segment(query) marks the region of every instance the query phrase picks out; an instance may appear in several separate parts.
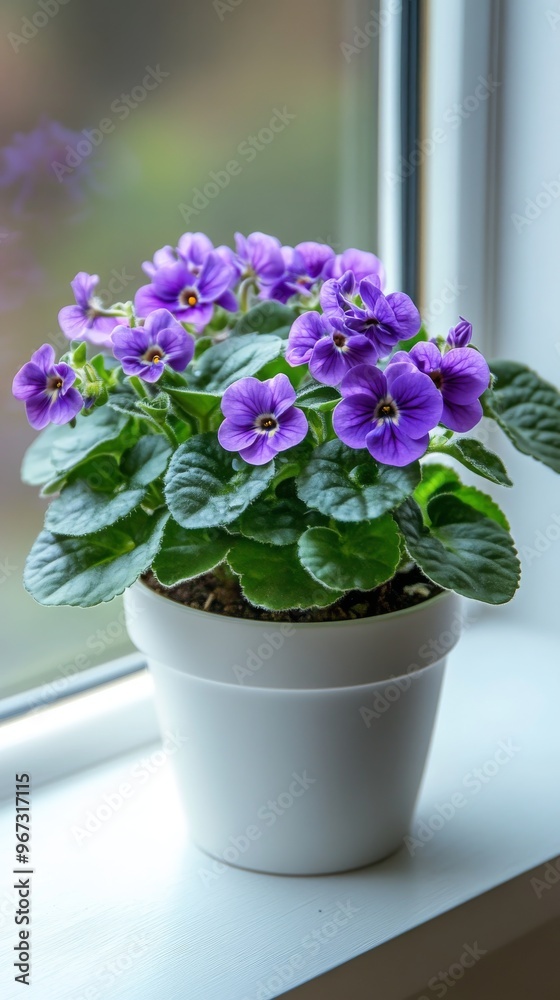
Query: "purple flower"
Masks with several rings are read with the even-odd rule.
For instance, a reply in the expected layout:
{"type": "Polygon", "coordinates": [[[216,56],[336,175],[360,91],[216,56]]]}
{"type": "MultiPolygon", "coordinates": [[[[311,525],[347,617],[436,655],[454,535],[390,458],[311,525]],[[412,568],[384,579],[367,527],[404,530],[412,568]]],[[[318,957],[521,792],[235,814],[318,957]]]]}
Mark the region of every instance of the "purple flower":
{"type": "MultiPolygon", "coordinates": [[[[230,268],[231,272],[230,288],[236,283],[238,278],[238,269],[236,259],[232,250],[225,246],[215,248],[211,240],[203,233],[199,232],[193,233],[189,232],[182,235],[176,248],[166,246],[155,252],[152,262],[148,261],[143,263],[142,267],[146,274],[153,280],[156,271],[162,268],[172,266],[179,261],[183,261],[191,273],[196,276],[200,274],[207,257],[213,252],[217,253],[230,268]]],[[[236,312],[238,308],[237,300],[233,292],[228,289],[216,299],[216,304],[231,312],[236,312]]]]}
{"type": "Polygon", "coordinates": [[[340,279],[348,270],[352,271],[357,282],[366,277],[376,276],[380,288],[383,289],[385,285],[385,270],[381,261],[372,253],[352,248],[333,258],[326,266],[324,277],[340,279]]]}
{"type": "Polygon", "coordinates": [[[383,374],[378,368],[367,365],[357,366],[346,375],[340,387],[343,398],[333,412],[333,426],[338,437],[351,448],[367,448],[375,459],[387,465],[404,466],[423,455],[429,443],[429,431],[438,424],[442,410],[442,399],[431,379],[407,363],[390,363],[383,374]]]}
{"type": "Polygon", "coordinates": [[[217,252],[213,251],[206,255],[203,265],[196,272],[181,260],[154,270],[151,283],[140,288],[135,296],[135,304],[138,315],[147,316],[152,310],[167,309],[175,315],[177,319],[194,325],[197,330],[201,330],[211,321],[215,304],[229,287],[232,277],[231,268],[217,252]]]}
{"type": "Polygon", "coordinates": [[[469,347],[453,349],[442,355],[434,343],[429,342],[416,344],[410,352],[397,352],[391,363],[406,361],[415,365],[418,370],[428,375],[441,394],[443,402],[442,421],[448,428],[457,432],[465,432],[471,430],[482,418],[482,407],[478,398],[488,387],[490,379],[489,367],[483,357],[474,349],[469,347]]]}
{"type": "MultiPolygon", "coordinates": [[[[346,306],[343,312],[345,329],[350,333],[364,334],[370,338],[376,347],[378,357],[382,358],[387,356],[399,341],[409,339],[417,333],[421,325],[421,318],[418,310],[410,298],[405,293],[397,292],[385,296],[375,282],[379,279],[375,277],[362,279],[359,284],[359,292],[363,305],[359,306],[353,303],[346,297],[346,306]]],[[[332,291],[326,288],[328,281],[324,287],[325,291],[321,300],[324,310],[331,315],[335,312],[334,303],[331,305],[332,291]]],[[[347,275],[343,279],[348,284],[347,275]]]]}
{"type": "Polygon", "coordinates": [[[16,399],[25,401],[27,415],[30,425],[38,430],[43,429],[48,423],[65,424],[72,420],[82,408],[83,400],[78,390],[72,387],[76,379],[76,374],[68,364],[64,363],[55,364],[55,354],[52,345],[45,344],[33,354],[30,361],[26,363],[14,377],[12,391],[16,399]]]}
{"type": "Polygon", "coordinates": [[[123,326],[117,327],[113,334],[113,349],[115,357],[120,360],[125,374],[139,376],[147,382],[156,382],[162,374],[166,364],[178,371],[183,371],[192,359],[194,351],[194,340],[165,308],[151,312],[146,319],[144,326],[132,328],[123,326]]]}
{"type": "Polygon", "coordinates": [[[79,272],[71,283],[77,305],[63,307],[60,311],[58,318],[61,329],[70,340],[86,340],[95,345],[111,349],[111,333],[119,322],[118,318],[105,315],[105,308],[102,302],[95,294],[95,290],[99,282],[99,275],[90,275],[85,272],[79,272]]]}
{"type": "Polygon", "coordinates": [[[252,377],[243,378],[226,389],[222,399],[221,407],[225,418],[218,431],[218,439],[223,448],[230,451],[238,451],[245,461],[254,465],[262,465],[271,460],[276,453],[297,445],[306,436],[308,428],[307,420],[303,412],[293,405],[297,395],[286,374],[279,374],[264,382],[252,377]]]}
{"type": "Polygon", "coordinates": [[[344,330],[342,319],[338,316],[328,317],[312,310],[299,316],[293,324],[289,334],[286,359],[293,366],[308,363],[311,374],[320,382],[333,386],[338,385],[349,370],[359,364],[369,363],[374,364],[377,359],[377,353],[371,340],[363,335],[349,334],[344,330]]]}
{"type": "Polygon", "coordinates": [[[472,338],[472,324],[460,316],[460,321],[455,327],[450,329],[447,338],[447,343],[453,348],[464,348],[468,346],[472,338]]]}
{"type": "Polygon", "coordinates": [[[356,307],[355,297],[356,293],[356,280],[352,271],[348,270],[339,278],[325,281],[320,292],[320,302],[324,313],[335,317],[341,313],[351,314],[356,307]]]}
{"type": "Polygon", "coordinates": [[[307,294],[316,282],[324,278],[327,266],[334,256],[334,251],[328,245],[312,242],[303,242],[293,248],[286,246],[281,248],[285,266],[285,273],[279,282],[270,287],[263,290],[263,296],[283,302],[287,302],[293,295],[307,294]]]}
{"type": "Polygon", "coordinates": [[[255,277],[261,285],[274,285],[285,273],[285,264],[280,243],[277,238],[259,232],[255,232],[246,237],[239,233],[234,234],[238,261],[242,278],[255,277]]]}

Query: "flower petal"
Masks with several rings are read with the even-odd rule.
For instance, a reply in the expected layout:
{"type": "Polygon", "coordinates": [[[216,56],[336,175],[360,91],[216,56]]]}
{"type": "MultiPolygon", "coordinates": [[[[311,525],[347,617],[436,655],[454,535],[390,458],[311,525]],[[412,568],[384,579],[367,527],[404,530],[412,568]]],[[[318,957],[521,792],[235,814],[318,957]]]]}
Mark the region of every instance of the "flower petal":
{"type": "Polygon", "coordinates": [[[386,395],[388,386],[386,376],[377,368],[371,365],[357,365],[346,375],[341,384],[340,390],[345,398],[357,393],[369,395],[373,408],[381,398],[386,395]]]}
{"type": "Polygon", "coordinates": [[[316,343],[328,333],[329,327],[326,318],[314,311],[309,311],[297,317],[292,326],[289,334],[286,355],[286,359],[290,365],[295,366],[309,362],[316,343]]]}
{"type": "Polygon", "coordinates": [[[266,434],[259,434],[256,440],[250,445],[240,450],[240,456],[248,463],[254,465],[262,465],[267,463],[274,458],[278,450],[274,445],[274,437],[266,434]]]}
{"type": "Polygon", "coordinates": [[[59,393],[53,400],[50,409],[49,418],[52,423],[59,425],[67,423],[75,417],[83,407],[83,400],[78,390],[71,388],[68,391],[59,393]]]}
{"type": "Polygon", "coordinates": [[[252,445],[261,435],[258,430],[246,426],[242,426],[227,418],[225,419],[219,427],[218,432],[218,439],[221,446],[225,449],[231,451],[239,451],[252,445]]]}
{"type": "Polygon", "coordinates": [[[339,439],[352,448],[362,448],[366,446],[366,439],[375,423],[375,409],[376,403],[370,395],[356,393],[338,403],[333,412],[333,427],[339,439]]]}
{"type": "Polygon", "coordinates": [[[429,443],[429,434],[416,439],[409,438],[400,427],[390,420],[386,420],[374,428],[367,436],[366,445],[372,456],[378,461],[384,464],[401,467],[405,466],[419,458],[425,453],[429,443]]]}
{"type": "Polygon", "coordinates": [[[278,429],[270,437],[276,451],[281,451],[297,445],[306,437],[308,430],[308,422],[306,417],[302,410],[294,406],[282,413],[278,429]]]}
{"type": "Polygon", "coordinates": [[[442,390],[447,401],[462,404],[468,404],[478,398],[488,387],[490,379],[490,371],[487,363],[481,354],[473,348],[465,347],[450,350],[443,358],[441,368],[443,379],[442,390]]]}
{"type": "Polygon", "coordinates": [[[399,334],[399,339],[408,339],[415,335],[420,330],[421,324],[421,319],[419,311],[412,301],[409,296],[401,292],[397,292],[387,295],[387,302],[393,311],[396,322],[395,329],[399,334]]]}
{"type": "Polygon", "coordinates": [[[483,415],[483,411],[482,406],[479,400],[475,400],[467,404],[460,404],[450,401],[444,397],[441,422],[450,429],[457,432],[462,433],[469,431],[479,423],[483,415]]]}
{"type": "Polygon", "coordinates": [[[213,302],[228,288],[231,278],[231,270],[220,255],[214,252],[210,252],[207,256],[202,267],[197,283],[197,288],[201,304],[209,302],[213,302]]]}
{"type": "Polygon", "coordinates": [[[47,426],[50,421],[50,414],[51,398],[46,392],[27,400],[25,404],[27,417],[29,422],[34,429],[40,430],[47,426]]]}
{"type": "Polygon", "coordinates": [[[95,294],[95,290],[100,280],[98,275],[91,275],[86,272],[79,272],[75,277],[71,283],[72,290],[73,290],[76,302],[83,310],[87,310],[90,300],[95,294]]]}
{"type": "Polygon", "coordinates": [[[398,421],[399,429],[408,437],[416,439],[423,436],[437,425],[441,418],[443,403],[441,394],[429,376],[406,366],[406,370],[391,381],[390,388],[399,412],[398,421]]]}

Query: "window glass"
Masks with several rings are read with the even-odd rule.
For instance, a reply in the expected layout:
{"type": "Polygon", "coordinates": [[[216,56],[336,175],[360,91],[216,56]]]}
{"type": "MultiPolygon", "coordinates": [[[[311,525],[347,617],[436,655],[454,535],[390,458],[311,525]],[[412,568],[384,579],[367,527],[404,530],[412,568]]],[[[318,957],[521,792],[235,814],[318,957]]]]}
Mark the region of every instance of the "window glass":
{"type": "Polygon", "coordinates": [[[369,5],[328,0],[283,0],[282,4],[252,0],[169,0],[156,4],[142,0],[4,0],[0,12],[4,52],[0,74],[0,308],[4,388],[0,398],[2,543],[0,547],[0,604],[3,618],[1,696],[86,668],[129,651],[119,600],[93,610],[39,608],[23,590],[21,579],[25,556],[41,526],[45,502],[18,480],[21,455],[34,437],[20,404],[10,398],[11,377],[42,342],[65,345],[55,321],[60,308],[73,302],[69,282],[79,270],[99,274],[106,296],[125,301],[142,281],[141,262],[188,230],[205,230],[216,243],[232,242],[234,230],[272,232],[287,244],[310,238],[340,247],[350,234],[341,228],[350,193],[341,172],[346,168],[359,178],[371,206],[370,176],[355,165],[374,117],[373,98],[367,124],[354,128],[344,106],[365,66],[369,80],[376,47],[343,49],[360,17],[367,22],[369,5]]]}

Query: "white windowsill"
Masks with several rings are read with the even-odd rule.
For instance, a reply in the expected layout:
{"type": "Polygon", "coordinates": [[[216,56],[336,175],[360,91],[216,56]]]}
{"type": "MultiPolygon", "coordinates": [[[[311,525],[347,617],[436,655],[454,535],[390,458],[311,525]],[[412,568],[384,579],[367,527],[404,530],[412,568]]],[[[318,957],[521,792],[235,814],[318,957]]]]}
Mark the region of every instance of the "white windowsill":
{"type": "MultiPolygon", "coordinates": [[[[383,863],[346,875],[308,878],[270,877],[218,865],[190,844],[167,757],[155,745],[128,753],[33,790],[33,985],[40,1000],[153,1000],[162,996],[174,1000],[268,1000],[347,962],[366,956],[409,931],[560,854],[560,797],[555,794],[560,733],[557,721],[560,687],[556,637],[532,635],[515,626],[508,614],[487,619],[468,632],[450,658],[433,746],[416,816],[426,821],[457,792],[466,802],[412,858],[406,848],[383,863]],[[501,742],[520,748],[477,790],[475,771],[494,758],[501,742]],[[118,795],[123,782],[133,789],[128,799],[112,814],[103,797],[118,795]],[[88,812],[109,814],[96,832],[80,837],[88,812]],[[294,972],[283,987],[261,989],[260,984],[274,983],[275,966],[294,972]],[[332,916],[350,903],[350,917],[333,932],[332,916]]],[[[4,785],[8,787],[16,770],[31,772],[42,763],[31,749],[48,740],[58,775],[70,770],[87,735],[96,734],[101,757],[108,749],[103,736],[122,729],[122,747],[138,725],[138,741],[155,724],[147,677],[140,675],[117,682],[110,697],[104,688],[1,728],[4,785]],[[97,699],[106,716],[96,716],[88,699],[97,699]],[[55,732],[63,733],[57,752],[55,732]]],[[[2,888],[0,898],[0,951],[10,955],[16,939],[10,878],[15,842],[12,802],[4,802],[0,814],[2,888]]],[[[519,891],[526,894],[527,913],[509,914],[514,927],[497,926],[478,944],[489,951],[527,928],[522,921],[544,922],[553,896],[560,904],[560,884],[538,902],[528,877],[519,891]]],[[[352,999],[406,997],[405,980],[375,993],[372,982],[353,989],[352,999]]],[[[5,965],[0,992],[10,1000],[22,992],[5,965]]],[[[451,939],[449,963],[460,956],[463,938],[451,939]]],[[[295,992],[304,999],[311,986],[295,992]]],[[[410,992],[423,983],[411,980],[410,992]]]]}

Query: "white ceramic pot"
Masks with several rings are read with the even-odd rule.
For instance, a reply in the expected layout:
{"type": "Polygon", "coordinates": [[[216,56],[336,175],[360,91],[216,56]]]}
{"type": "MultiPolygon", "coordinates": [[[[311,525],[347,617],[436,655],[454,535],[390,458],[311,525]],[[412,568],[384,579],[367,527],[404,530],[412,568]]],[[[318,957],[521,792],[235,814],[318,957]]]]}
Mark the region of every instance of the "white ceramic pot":
{"type": "Polygon", "coordinates": [[[187,739],[173,757],[194,843],[214,858],[249,869],[276,874],[311,875],[339,872],[373,863],[398,849],[407,834],[431,739],[447,652],[454,646],[460,633],[461,599],[449,592],[407,610],[372,618],[322,623],[281,624],[239,619],[193,610],[158,594],[139,581],[125,595],[128,629],[133,642],[145,655],[155,680],[157,707],[162,727],[187,739]]]}

